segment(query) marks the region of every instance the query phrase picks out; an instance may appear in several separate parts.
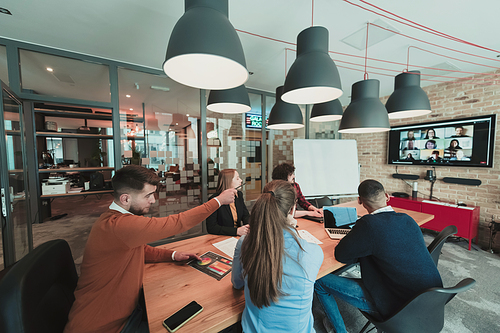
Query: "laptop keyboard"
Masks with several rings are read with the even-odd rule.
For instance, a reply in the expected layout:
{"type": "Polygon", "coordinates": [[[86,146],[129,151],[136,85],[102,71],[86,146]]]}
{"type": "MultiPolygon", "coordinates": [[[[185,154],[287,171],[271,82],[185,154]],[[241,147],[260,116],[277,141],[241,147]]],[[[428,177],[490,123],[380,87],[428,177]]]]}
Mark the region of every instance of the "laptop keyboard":
{"type": "Polygon", "coordinates": [[[345,234],[343,235],[347,234],[350,230],[351,229],[341,229],[329,228],[325,228],[327,229],[329,233],[338,234],[345,234]]]}

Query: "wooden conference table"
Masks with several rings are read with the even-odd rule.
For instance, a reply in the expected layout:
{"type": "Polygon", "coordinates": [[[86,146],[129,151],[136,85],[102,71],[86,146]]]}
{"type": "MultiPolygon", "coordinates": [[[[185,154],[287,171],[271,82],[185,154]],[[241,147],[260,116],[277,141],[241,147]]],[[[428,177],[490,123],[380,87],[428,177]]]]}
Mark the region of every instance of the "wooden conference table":
{"type": "MultiPolygon", "coordinates": [[[[168,331],[162,325],[163,320],[193,300],[197,301],[203,307],[203,311],[181,328],[178,332],[217,332],[235,323],[240,319],[245,305],[244,294],[243,290],[237,290],[232,287],[230,274],[219,281],[190,267],[184,263],[169,263],[161,263],[147,264],[143,282],[150,333],[164,333],[168,331]]],[[[317,277],[320,278],[345,266],[333,258],[333,251],[338,242],[330,239],[325,232],[322,224],[303,219],[298,219],[298,229],[305,229],[324,244],[320,245],[324,253],[324,260],[317,277]]],[[[202,254],[211,251],[228,257],[211,244],[230,238],[228,236],[212,235],[209,234],[161,246],[174,250],[202,254]]],[[[393,208],[398,212],[408,213],[420,226],[433,219],[434,215],[398,208],[393,208]]],[[[368,213],[364,208],[354,201],[338,205],[356,207],[359,217],[368,213]]]]}

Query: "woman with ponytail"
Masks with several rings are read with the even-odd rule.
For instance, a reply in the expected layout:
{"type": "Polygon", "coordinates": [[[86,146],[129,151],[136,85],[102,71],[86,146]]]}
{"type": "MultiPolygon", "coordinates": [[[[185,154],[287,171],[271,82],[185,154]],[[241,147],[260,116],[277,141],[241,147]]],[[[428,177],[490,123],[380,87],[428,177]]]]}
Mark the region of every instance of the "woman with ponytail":
{"type": "Polygon", "coordinates": [[[296,231],[289,223],[287,217],[293,213],[296,197],[296,192],[293,186],[285,180],[275,180],[266,185],[263,193],[256,202],[252,210],[249,221],[250,231],[247,235],[240,238],[236,246],[233,260],[232,281],[234,287],[238,289],[244,288],[246,305],[242,317],[242,325],[244,333],[259,332],[314,332],[313,325],[312,304],[314,285],[318,272],[323,260],[323,251],[318,245],[307,242],[299,237],[296,231]]]}

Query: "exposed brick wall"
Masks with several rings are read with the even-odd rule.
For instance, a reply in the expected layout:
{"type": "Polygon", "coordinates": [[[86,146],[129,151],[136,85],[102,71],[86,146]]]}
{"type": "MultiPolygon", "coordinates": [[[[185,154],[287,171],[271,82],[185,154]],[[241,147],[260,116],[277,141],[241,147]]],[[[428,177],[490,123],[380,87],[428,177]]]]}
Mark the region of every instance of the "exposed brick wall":
{"type": "MultiPolygon", "coordinates": [[[[470,206],[480,206],[481,210],[478,237],[479,245],[486,248],[490,239],[488,225],[492,218],[500,222],[500,140],[499,121],[497,116],[494,159],[493,168],[440,167],[436,167],[437,179],[433,191],[433,195],[441,200],[454,203],[463,202],[470,206]],[[439,180],[445,177],[452,177],[480,179],[483,185],[477,186],[467,186],[447,184],[439,180]]],[[[499,113],[500,107],[500,79],[494,82],[482,83],[472,83],[461,80],[429,86],[424,88],[429,97],[432,109],[432,113],[426,116],[391,121],[391,126],[429,122],[499,113]]],[[[396,166],[387,164],[387,151],[388,133],[374,133],[372,134],[355,134],[343,135],[343,139],[356,139],[358,147],[358,156],[361,167],[360,180],[372,178],[381,181],[389,193],[398,191],[411,193],[411,189],[404,181],[392,178],[392,174],[396,172],[396,166]]],[[[419,174],[421,178],[418,182],[419,196],[428,197],[430,190],[430,182],[423,179],[429,166],[398,166],[398,173],[419,174]]],[[[494,248],[500,250],[500,235],[496,236],[494,248]]],[[[380,99],[384,104],[389,96],[380,99]]],[[[488,80],[495,79],[489,75],[488,80]]],[[[481,79],[486,76],[476,76],[481,79]]]]}

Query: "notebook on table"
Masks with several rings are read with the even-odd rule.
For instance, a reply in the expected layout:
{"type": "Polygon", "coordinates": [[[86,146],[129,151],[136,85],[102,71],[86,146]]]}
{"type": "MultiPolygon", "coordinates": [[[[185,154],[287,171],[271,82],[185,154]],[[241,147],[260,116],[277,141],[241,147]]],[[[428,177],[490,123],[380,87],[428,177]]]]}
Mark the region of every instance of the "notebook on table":
{"type": "Polygon", "coordinates": [[[325,206],[323,209],[324,221],[324,225],[325,231],[331,239],[340,239],[349,233],[352,227],[355,223],[358,218],[356,208],[352,207],[325,206]]]}

